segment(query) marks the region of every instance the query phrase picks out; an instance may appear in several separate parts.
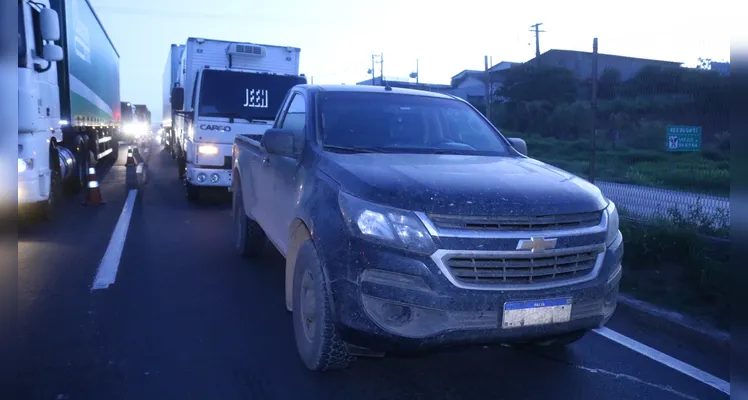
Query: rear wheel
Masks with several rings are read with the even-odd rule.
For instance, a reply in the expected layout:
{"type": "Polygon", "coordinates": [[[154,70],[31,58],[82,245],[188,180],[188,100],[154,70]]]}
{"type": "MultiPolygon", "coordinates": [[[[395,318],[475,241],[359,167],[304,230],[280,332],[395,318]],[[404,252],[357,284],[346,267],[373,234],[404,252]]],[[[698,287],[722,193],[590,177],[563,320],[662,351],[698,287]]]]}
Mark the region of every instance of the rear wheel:
{"type": "Polygon", "coordinates": [[[322,371],[346,368],[354,359],[348,352],[345,344],[336,330],[331,307],[327,284],[317,252],[311,240],[307,240],[301,245],[295,263],[293,285],[293,311],[292,315],[295,338],[299,355],[308,369],[315,371],[322,371]]]}

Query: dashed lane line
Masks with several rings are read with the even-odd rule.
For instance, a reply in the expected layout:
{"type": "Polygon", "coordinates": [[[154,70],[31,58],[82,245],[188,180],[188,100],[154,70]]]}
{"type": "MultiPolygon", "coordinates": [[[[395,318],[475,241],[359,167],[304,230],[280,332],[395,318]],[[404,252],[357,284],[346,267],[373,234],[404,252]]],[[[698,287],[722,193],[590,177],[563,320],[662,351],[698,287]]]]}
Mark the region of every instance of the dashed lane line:
{"type": "Polygon", "coordinates": [[[95,290],[105,289],[115,282],[121,256],[123,251],[135,201],[137,194],[137,189],[131,189],[128,193],[124,206],[114,230],[108,246],[99,266],[92,285],[92,291],[95,290]]]}

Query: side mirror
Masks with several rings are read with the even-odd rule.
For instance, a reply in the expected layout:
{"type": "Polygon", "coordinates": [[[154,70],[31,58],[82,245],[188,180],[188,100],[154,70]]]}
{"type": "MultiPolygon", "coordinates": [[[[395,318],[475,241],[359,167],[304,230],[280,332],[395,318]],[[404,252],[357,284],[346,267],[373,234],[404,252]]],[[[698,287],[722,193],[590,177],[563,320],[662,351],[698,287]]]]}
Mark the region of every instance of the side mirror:
{"type": "Polygon", "coordinates": [[[188,118],[192,119],[194,115],[194,111],[192,110],[174,110],[175,114],[188,118]]]}
{"type": "Polygon", "coordinates": [[[60,26],[58,14],[55,10],[48,8],[43,8],[40,12],[40,23],[41,39],[49,41],[56,41],[60,39],[60,26]]]}
{"type": "Polygon", "coordinates": [[[44,60],[51,62],[55,62],[60,61],[64,58],[64,53],[62,47],[51,43],[48,43],[43,46],[42,55],[44,60]]]}
{"type": "Polygon", "coordinates": [[[297,134],[294,130],[271,128],[266,131],[262,137],[260,143],[261,145],[268,153],[288,157],[295,158],[300,150],[300,146],[297,146],[297,134]]]}
{"type": "Polygon", "coordinates": [[[171,105],[173,110],[182,110],[184,105],[184,88],[180,87],[172,88],[171,95],[171,105]]]}
{"type": "Polygon", "coordinates": [[[508,140],[514,148],[516,150],[523,155],[527,156],[528,150],[527,152],[527,147],[526,143],[523,139],[519,138],[508,138],[508,140]]]}

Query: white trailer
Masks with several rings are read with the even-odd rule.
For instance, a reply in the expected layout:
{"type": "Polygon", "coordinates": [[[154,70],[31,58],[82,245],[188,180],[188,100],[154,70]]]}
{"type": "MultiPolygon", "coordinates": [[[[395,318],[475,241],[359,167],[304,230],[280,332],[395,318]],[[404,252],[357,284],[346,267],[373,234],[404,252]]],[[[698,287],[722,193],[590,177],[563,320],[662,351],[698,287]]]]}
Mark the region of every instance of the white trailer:
{"type": "Polygon", "coordinates": [[[199,198],[200,191],[207,187],[231,189],[231,160],[234,137],[238,134],[262,134],[272,125],[288,91],[295,85],[306,83],[306,78],[299,74],[299,48],[283,46],[189,38],[181,55],[177,80],[170,88],[170,108],[174,116],[172,124],[173,134],[172,148],[177,162],[179,180],[183,179],[188,199],[193,202],[199,198]]]}
{"type": "Polygon", "coordinates": [[[163,130],[161,133],[165,147],[170,150],[173,156],[175,155],[171,145],[173,142],[173,129],[174,111],[171,106],[171,91],[175,86],[178,80],[179,74],[179,70],[181,59],[185,46],[181,45],[172,44],[166,60],[163,74],[162,93],[163,97],[162,108],[162,118],[161,127],[163,130]]]}

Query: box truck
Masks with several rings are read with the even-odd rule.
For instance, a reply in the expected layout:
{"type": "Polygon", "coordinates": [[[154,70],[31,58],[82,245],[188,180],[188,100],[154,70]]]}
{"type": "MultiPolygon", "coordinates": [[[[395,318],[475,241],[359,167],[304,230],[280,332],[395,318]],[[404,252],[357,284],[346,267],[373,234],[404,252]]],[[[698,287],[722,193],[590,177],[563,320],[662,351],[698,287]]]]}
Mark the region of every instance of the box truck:
{"type": "MultiPolygon", "coordinates": [[[[169,81],[168,100],[173,117],[171,147],[177,162],[178,178],[183,180],[188,201],[197,201],[202,190],[209,187],[230,189],[232,184],[231,173],[232,147],[235,134],[261,134],[272,125],[287,92],[295,85],[306,83],[306,78],[299,74],[299,61],[300,49],[294,47],[214,40],[198,38],[188,38],[181,55],[175,83],[164,77],[164,86],[169,81]]],[[[165,72],[171,74],[175,46],[171,46],[165,72]]]]}

